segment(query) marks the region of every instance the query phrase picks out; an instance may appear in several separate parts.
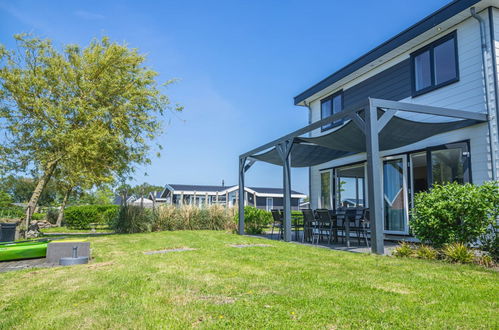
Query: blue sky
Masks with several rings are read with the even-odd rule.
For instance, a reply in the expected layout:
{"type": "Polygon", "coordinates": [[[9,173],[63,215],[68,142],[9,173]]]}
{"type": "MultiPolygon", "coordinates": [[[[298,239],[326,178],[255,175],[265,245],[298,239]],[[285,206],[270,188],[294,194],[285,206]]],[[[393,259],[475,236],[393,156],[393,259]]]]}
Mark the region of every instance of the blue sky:
{"type": "MultiPolygon", "coordinates": [[[[161,158],[154,158],[151,166],[137,170],[135,181],[161,185],[166,183],[205,184],[237,184],[238,155],[307,124],[307,109],[292,105],[294,96],[450,1],[445,0],[321,1],[113,1],[21,1],[0,0],[0,43],[11,48],[13,33],[28,32],[51,39],[59,46],[69,43],[87,45],[92,38],[108,36],[114,41],[125,42],[148,55],[147,65],[160,73],[159,81],[178,78],[179,82],[166,91],[172,100],[185,106],[185,112],[167,119],[165,134],[159,138],[165,149],[161,158]]],[[[277,187],[283,185],[281,168],[258,162],[247,174],[247,185],[277,187]]],[[[306,169],[292,169],[292,189],[308,192],[308,173],[306,169]]]]}

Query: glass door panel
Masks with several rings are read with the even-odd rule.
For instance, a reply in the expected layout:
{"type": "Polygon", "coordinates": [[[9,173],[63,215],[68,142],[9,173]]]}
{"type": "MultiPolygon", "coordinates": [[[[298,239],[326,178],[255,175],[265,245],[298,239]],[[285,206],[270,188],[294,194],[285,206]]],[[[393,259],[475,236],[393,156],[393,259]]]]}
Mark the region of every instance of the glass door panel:
{"type": "Polygon", "coordinates": [[[383,188],[384,210],[384,215],[385,231],[400,233],[407,233],[407,200],[405,166],[405,160],[402,158],[394,158],[383,161],[383,188]]]}
{"type": "Polygon", "coordinates": [[[462,148],[449,148],[451,149],[435,150],[431,151],[431,164],[432,182],[442,184],[453,182],[456,182],[462,184],[465,182],[465,163],[462,148]]]}
{"type": "Polygon", "coordinates": [[[326,172],[321,172],[321,190],[319,207],[321,208],[325,208],[330,209],[331,207],[332,194],[331,193],[331,171],[324,171],[326,172]]]}
{"type": "Polygon", "coordinates": [[[363,164],[353,166],[337,168],[336,171],[335,189],[336,195],[336,207],[364,207],[365,205],[365,165],[363,164]]]}

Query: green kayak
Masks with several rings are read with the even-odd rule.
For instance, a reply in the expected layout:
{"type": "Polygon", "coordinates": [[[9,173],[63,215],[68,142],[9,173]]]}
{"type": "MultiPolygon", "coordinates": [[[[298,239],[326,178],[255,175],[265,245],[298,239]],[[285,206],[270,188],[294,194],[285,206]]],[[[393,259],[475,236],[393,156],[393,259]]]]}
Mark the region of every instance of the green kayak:
{"type": "Polygon", "coordinates": [[[41,258],[46,256],[46,252],[49,241],[48,239],[43,239],[45,240],[14,242],[0,243],[0,261],[37,258],[41,258]]]}

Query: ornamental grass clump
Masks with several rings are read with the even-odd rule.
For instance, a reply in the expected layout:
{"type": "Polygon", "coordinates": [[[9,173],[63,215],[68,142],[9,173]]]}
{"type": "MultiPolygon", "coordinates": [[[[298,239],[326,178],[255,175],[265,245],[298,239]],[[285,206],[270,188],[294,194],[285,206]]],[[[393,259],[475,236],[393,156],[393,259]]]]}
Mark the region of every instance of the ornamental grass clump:
{"type": "Polygon", "coordinates": [[[400,242],[399,245],[394,250],[392,254],[397,257],[410,257],[414,255],[414,252],[411,244],[407,242],[400,242]]]}
{"type": "Polygon", "coordinates": [[[438,258],[438,251],[432,247],[427,245],[421,245],[416,248],[415,254],[417,258],[423,259],[434,260],[438,258]]]}
{"type": "Polygon", "coordinates": [[[225,230],[232,231],[236,227],[233,221],[233,216],[234,212],[232,208],[227,208],[217,205],[211,205],[200,208],[198,206],[190,205],[175,206],[173,205],[161,205],[155,209],[154,214],[153,231],[174,230],[225,230]]]}
{"type": "Polygon", "coordinates": [[[410,223],[412,231],[419,240],[435,247],[442,247],[448,244],[454,243],[471,244],[477,241],[495,221],[499,214],[499,187],[496,182],[486,182],[480,186],[469,184],[450,183],[443,185],[435,184],[431,191],[416,193],[414,200],[414,206],[410,223]]]}
{"type": "Polygon", "coordinates": [[[474,255],[473,251],[468,248],[468,247],[461,243],[453,243],[445,246],[442,250],[443,255],[445,260],[450,262],[466,264],[474,262],[474,255]]]}

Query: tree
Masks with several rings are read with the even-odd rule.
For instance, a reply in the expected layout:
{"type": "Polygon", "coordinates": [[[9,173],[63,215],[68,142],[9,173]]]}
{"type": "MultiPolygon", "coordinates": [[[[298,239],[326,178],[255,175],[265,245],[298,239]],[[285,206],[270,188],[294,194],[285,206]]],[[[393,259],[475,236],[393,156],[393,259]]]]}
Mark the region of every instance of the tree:
{"type": "Polygon", "coordinates": [[[7,193],[3,191],[0,191],[0,207],[3,207],[10,206],[12,202],[12,200],[11,196],[7,193]]]}
{"type": "MultiPolygon", "coordinates": [[[[156,82],[157,73],[144,66],[145,57],[136,50],[110,41],[107,37],[93,41],[84,50],[76,45],[68,45],[61,51],[56,50],[50,41],[24,35],[16,35],[17,48],[11,51],[0,45],[0,119],[6,137],[0,148],[0,163],[5,170],[19,171],[34,168],[39,174],[37,184],[29,200],[26,215],[26,223],[30,220],[41,194],[60,163],[78,164],[77,170],[82,170],[84,175],[95,175],[95,179],[108,177],[109,172],[116,176],[124,176],[132,172],[135,164],[149,164],[150,143],[161,131],[162,126],[159,117],[163,115],[165,110],[180,111],[180,106],[170,104],[168,97],[161,92],[156,82]],[[106,167],[106,171],[92,173],[92,168],[100,166],[106,167]]],[[[169,85],[173,81],[168,81],[163,86],[169,85]]]]}
{"type": "MultiPolygon", "coordinates": [[[[13,202],[18,203],[27,203],[29,200],[37,183],[37,179],[20,176],[9,175],[0,179],[0,189],[8,193],[12,198],[13,202]]],[[[52,205],[58,201],[59,197],[58,189],[54,181],[50,180],[40,197],[38,204],[46,206],[52,205]]]]}

